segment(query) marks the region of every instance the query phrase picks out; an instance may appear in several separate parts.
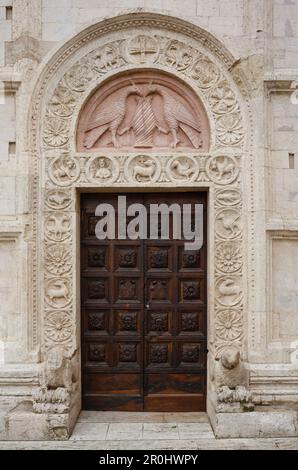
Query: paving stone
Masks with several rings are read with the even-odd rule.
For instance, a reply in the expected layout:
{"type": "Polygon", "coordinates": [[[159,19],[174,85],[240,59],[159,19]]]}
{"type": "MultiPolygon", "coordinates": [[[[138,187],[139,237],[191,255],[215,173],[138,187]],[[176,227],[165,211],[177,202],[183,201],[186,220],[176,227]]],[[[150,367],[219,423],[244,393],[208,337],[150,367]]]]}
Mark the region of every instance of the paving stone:
{"type": "Polygon", "coordinates": [[[84,423],[78,422],[75,427],[72,435],[70,439],[71,440],[105,440],[109,424],[105,423],[84,423]]]}
{"type": "Polygon", "coordinates": [[[141,439],[142,435],[143,423],[113,423],[109,425],[107,436],[107,440],[128,440],[141,439]]]}
{"type": "Polygon", "coordinates": [[[143,439],[151,439],[155,440],[160,439],[164,440],[171,439],[179,439],[178,427],[177,423],[144,423],[143,432],[143,439]]]}

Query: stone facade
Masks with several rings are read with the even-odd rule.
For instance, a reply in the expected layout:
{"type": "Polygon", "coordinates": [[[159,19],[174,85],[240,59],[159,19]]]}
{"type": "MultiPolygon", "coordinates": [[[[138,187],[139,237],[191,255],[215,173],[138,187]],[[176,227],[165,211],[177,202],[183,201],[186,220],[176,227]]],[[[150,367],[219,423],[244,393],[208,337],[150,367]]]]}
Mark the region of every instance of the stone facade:
{"type": "Polygon", "coordinates": [[[117,189],[205,189],[209,192],[208,249],[208,378],[207,411],[217,437],[293,436],[297,434],[298,360],[297,283],[296,267],[298,260],[298,169],[297,154],[298,98],[298,0],[189,0],[182,2],[173,0],[141,1],[128,0],[0,1],[0,179],[1,326],[0,333],[0,411],[4,418],[3,439],[66,439],[70,434],[81,407],[80,348],[80,325],[78,265],[79,191],[117,189]],[[182,155],[173,148],[166,151],[142,152],[111,148],[104,152],[100,148],[88,153],[76,145],[76,126],[85,104],[96,89],[124,73],[136,73],[148,70],[167,75],[185,84],[198,98],[205,110],[210,129],[209,148],[187,149],[182,155]],[[93,171],[100,157],[111,170],[103,179],[93,171]],[[145,161],[154,168],[149,175],[136,175],[132,168],[145,161]],[[182,176],[172,169],[186,165],[192,172],[182,176]]]}

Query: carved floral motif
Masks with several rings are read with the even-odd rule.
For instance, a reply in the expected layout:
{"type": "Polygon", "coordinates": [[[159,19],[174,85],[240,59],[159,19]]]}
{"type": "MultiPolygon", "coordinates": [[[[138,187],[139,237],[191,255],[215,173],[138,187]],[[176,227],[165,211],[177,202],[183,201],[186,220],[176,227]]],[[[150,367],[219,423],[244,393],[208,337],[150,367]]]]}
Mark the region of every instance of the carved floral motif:
{"type": "Polygon", "coordinates": [[[218,268],[223,272],[228,273],[237,271],[241,268],[242,264],[242,258],[241,245],[231,242],[224,242],[219,244],[218,245],[216,251],[216,260],[218,268]]]}
{"type": "Polygon", "coordinates": [[[166,363],[168,358],[168,348],[167,344],[151,344],[150,349],[150,361],[153,363],[157,363],[161,364],[162,363],[166,363]]]}
{"type": "Polygon", "coordinates": [[[215,327],[218,337],[226,341],[232,341],[240,337],[242,332],[242,317],[240,312],[236,310],[228,309],[230,310],[222,310],[217,313],[215,320],[215,327]]]}
{"type": "Polygon", "coordinates": [[[72,263],[72,258],[70,249],[66,246],[61,244],[54,244],[56,245],[51,245],[47,248],[45,258],[46,267],[49,272],[54,275],[59,275],[67,273],[71,269],[72,263]]]}
{"type": "Polygon", "coordinates": [[[212,90],[210,94],[210,102],[214,112],[218,114],[225,114],[233,110],[236,106],[236,101],[234,93],[231,89],[227,83],[220,83],[214,88],[212,90]]]}
{"type": "Polygon", "coordinates": [[[198,317],[197,313],[182,313],[181,322],[181,329],[183,332],[192,331],[196,331],[198,328],[198,317]]]}
{"type": "Polygon", "coordinates": [[[119,347],[119,361],[122,362],[136,362],[137,358],[137,344],[120,344],[119,347]]]}
{"type": "Polygon", "coordinates": [[[100,362],[104,362],[106,357],[106,354],[105,345],[99,344],[97,344],[93,343],[95,344],[90,344],[88,350],[88,359],[91,361],[100,362]]]}
{"type": "Polygon", "coordinates": [[[68,126],[67,121],[58,118],[52,118],[48,117],[46,121],[45,130],[44,128],[43,138],[45,143],[52,147],[60,147],[64,145],[68,142],[69,138],[68,133],[68,126]]]}
{"type": "Polygon", "coordinates": [[[199,360],[200,346],[196,344],[183,344],[182,349],[182,361],[186,363],[195,363],[199,362],[199,360]]]}
{"type": "Polygon", "coordinates": [[[65,240],[70,237],[70,226],[71,222],[68,214],[55,212],[55,213],[49,215],[45,220],[45,232],[48,239],[55,242],[60,242],[65,240]]]}
{"type": "Polygon", "coordinates": [[[217,134],[219,141],[226,145],[234,145],[240,142],[243,137],[243,130],[240,115],[238,114],[228,114],[220,117],[217,122],[217,134]]]}

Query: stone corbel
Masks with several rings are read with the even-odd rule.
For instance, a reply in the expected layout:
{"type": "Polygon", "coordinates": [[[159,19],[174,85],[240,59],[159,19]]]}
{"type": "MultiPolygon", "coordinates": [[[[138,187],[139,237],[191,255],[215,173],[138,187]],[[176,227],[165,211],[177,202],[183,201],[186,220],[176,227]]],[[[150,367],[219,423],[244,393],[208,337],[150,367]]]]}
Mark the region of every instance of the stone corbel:
{"type": "Polygon", "coordinates": [[[288,78],[277,78],[275,79],[265,79],[264,82],[265,89],[266,95],[269,98],[272,93],[280,93],[291,94],[294,92],[298,85],[298,81],[288,78]]]}

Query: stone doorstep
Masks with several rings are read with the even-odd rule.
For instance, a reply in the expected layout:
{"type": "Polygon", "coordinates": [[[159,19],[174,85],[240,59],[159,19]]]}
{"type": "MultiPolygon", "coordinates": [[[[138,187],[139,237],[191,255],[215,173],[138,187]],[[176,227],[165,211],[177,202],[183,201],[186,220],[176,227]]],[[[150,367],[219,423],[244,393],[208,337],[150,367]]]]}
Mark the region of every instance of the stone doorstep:
{"type": "Polygon", "coordinates": [[[211,416],[211,423],[216,437],[221,439],[226,438],[253,438],[260,437],[264,438],[285,437],[298,437],[298,429],[297,412],[286,410],[284,411],[271,411],[261,412],[257,411],[240,413],[218,413],[211,416]]]}
{"type": "MultiPolygon", "coordinates": [[[[270,438],[297,437],[297,412],[287,410],[285,411],[278,411],[235,413],[224,413],[210,414],[211,422],[215,437],[219,439],[238,438],[270,438]]],[[[31,403],[25,403],[17,407],[6,415],[6,434],[8,440],[17,441],[60,440],[65,440],[69,438],[77,414],[75,410],[69,415],[48,415],[33,413],[31,403]]],[[[146,437],[152,440],[157,433],[157,427],[160,428],[158,433],[161,439],[179,439],[178,429],[173,431],[171,428],[172,423],[154,423],[144,423],[144,428],[141,437],[138,433],[138,439],[146,440],[146,437]]],[[[105,435],[120,441],[121,436],[116,431],[117,423],[111,423],[111,430],[116,433],[109,433],[108,428],[102,429],[105,435]]],[[[104,424],[103,422],[99,423],[90,423],[89,421],[88,425],[104,424]]],[[[122,427],[125,424],[130,427],[133,423],[122,423],[122,427]]],[[[206,428],[203,431],[207,432],[206,437],[211,437],[206,428]]],[[[189,439],[191,434],[189,429],[186,435],[189,439]]],[[[78,421],[79,428],[85,424],[78,421]]],[[[135,435],[130,437],[132,441],[136,437],[135,435]]],[[[206,423],[201,423],[204,428],[206,427],[206,423]]],[[[181,432],[181,440],[185,434],[181,432]]],[[[135,424],[140,427],[140,422],[135,424]]],[[[84,440],[89,440],[87,435],[84,440]]],[[[177,427],[182,423],[178,423],[177,427]]]]}
{"type": "Polygon", "coordinates": [[[60,414],[44,414],[34,413],[33,410],[32,403],[28,401],[18,405],[5,416],[5,428],[7,440],[16,441],[62,440],[67,440],[70,436],[76,421],[78,413],[75,407],[71,408],[70,413],[60,414]]]}

